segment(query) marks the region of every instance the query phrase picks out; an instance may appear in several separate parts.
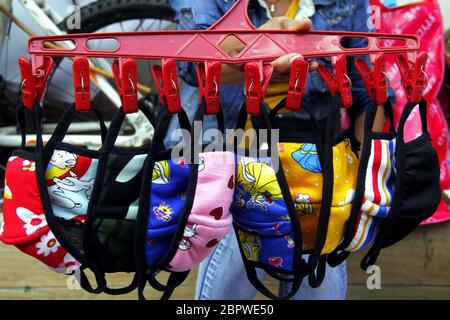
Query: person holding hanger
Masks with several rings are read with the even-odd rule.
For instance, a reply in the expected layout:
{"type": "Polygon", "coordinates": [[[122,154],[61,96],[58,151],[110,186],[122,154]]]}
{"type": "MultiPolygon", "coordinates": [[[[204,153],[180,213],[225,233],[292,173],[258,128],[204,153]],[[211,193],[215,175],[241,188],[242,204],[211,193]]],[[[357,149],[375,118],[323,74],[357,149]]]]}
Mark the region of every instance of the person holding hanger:
{"type": "MultiPolygon", "coordinates": [[[[290,30],[307,31],[312,29],[323,30],[367,32],[371,31],[368,12],[368,0],[253,0],[249,3],[248,14],[253,24],[259,29],[274,30],[290,30]]],[[[195,299],[227,300],[232,299],[252,299],[258,294],[247,278],[233,229],[217,246],[211,255],[200,265],[196,288],[195,299]]],[[[189,30],[209,28],[229,10],[236,1],[230,0],[172,0],[172,6],[175,11],[179,29],[189,30]]],[[[244,87],[244,74],[242,66],[224,65],[221,76],[221,104],[224,112],[226,128],[235,128],[240,107],[245,102],[244,87]]],[[[308,281],[304,280],[298,292],[292,299],[345,299],[347,287],[346,263],[334,268],[327,267],[326,276],[321,286],[315,289],[309,286],[308,281]]],[[[348,75],[352,82],[353,106],[348,109],[348,116],[355,125],[355,135],[359,141],[363,142],[364,114],[371,102],[363,83],[350,58],[348,62],[348,75]]],[[[273,108],[285,99],[287,93],[289,72],[292,61],[301,55],[290,54],[281,57],[274,62],[274,75],[268,88],[265,102],[269,108],[273,108]]],[[[199,103],[198,86],[195,63],[187,62],[179,62],[179,76],[185,83],[181,93],[182,105],[192,120],[199,103]]],[[[310,72],[307,83],[307,88],[304,99],[308,99],[313,104],[320,94],[328,91],[327,86],[316,71],[319,63],[331,66],[331,61],[324,59],[310,62],[310,72]]],[[[229,37],[220,45],[229,55],[238,54],[244,46],[237,38],[229,37]]],[[[384,122],[384,109],[379,107],[374,130],[381,130],[384,122]]],[[[363,47],[365,39],[349,39],[348,47],[363,47]]],[[[279,289],[280,295],[285,295],[289,290],[289,283],[281,283],[279,289]]],[[[216,122],[206,119],[203,125],[204,129],[213,128],[216,122]]],[[[169,125],[169,134],[177,129],[178,124],[174,122],[169,125]]],[[[258,275],[262,280],[266,274],[260,269],[258,275]]],[[[172,144],[171,138],[166,136],[166,144],[172,144]]],[[[253,125],[249,119],[247,127],[253,125]]]]}

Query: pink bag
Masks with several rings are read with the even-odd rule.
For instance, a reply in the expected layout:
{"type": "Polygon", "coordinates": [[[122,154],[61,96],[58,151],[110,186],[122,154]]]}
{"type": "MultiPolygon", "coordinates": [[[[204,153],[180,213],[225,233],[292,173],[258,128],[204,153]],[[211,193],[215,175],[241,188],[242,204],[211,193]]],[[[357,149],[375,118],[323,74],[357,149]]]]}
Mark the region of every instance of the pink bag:
{"type": "MultiPolygon", "coordinates": [[[[417,3],[391,8],[385,6],[378,0],[370,0],[371,5],[380,6],[381,19],[375,19],[375,27],[377,32],[384,32],[406,34],[416,34],[421,40],[421,51],[427,52],[429,57],[425,72],[428,74],[429,84],[425,92],[425,98],[428,103],[428,123],[430,124],[428,129],[432,139],[433,145],[436,148],[441,165],[440,172],[440,181],[442,190],[450,189],[450,170],[447,162],[448,140],[449,134],[445,115],[437,99],[443,80],[445,69],[445,56],[443,23],[438,0],[427,0],[417,3]]],[[[394,57],[386,56],[387,71],[391,85],[396,95],[396,104],[394,108],[394,116],[397,125],[406,102],[406,98],[401,83],[400,73],[395,65],[394,57]]],[[[420,125],[420,118],[416,109],[412,114],[405,129],[405,140],[409,141],[421,135],[420,125]]],[[[450,219],[450,207],[442,200],[434,216],[424,222],[426,224],[442,222],[450,219]]],[[[376,6],[373,11],[377,12],[376,6]]]]}

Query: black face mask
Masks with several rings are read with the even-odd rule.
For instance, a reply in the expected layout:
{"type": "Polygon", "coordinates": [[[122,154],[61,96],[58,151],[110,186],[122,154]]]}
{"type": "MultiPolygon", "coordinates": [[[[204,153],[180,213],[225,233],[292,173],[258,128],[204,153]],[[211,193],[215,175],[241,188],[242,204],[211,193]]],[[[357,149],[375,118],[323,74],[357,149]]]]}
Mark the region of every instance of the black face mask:
{"type": "Polygon", "coordinates": [[[437,154],[431,143],[427,127],[427,102],[423,99],[419,104],[419,108],[423,134],[418,138],[409,142],[404,142],[404,129],[408,118],[416,105],[408,103],[403,112],[400,121],[397,134],[396,157],[397,180],[395,186],[395,192],[390,215],[382,225],[372,247],[361,262],[361,268],[366,269],[375,263],[381,249],[388,247],[403,239],[415,229],[423,221],[433,215],[436,210],[441,199],[441,191],[439,182],[440,168],[437,154]]]}
{"type": "MultiPolygon", "coordinates": [[[[118,108],[112,120],[107,135],[102,147],[99,151],[99,160],[96,177],[84,230],[84,248],[87,256],[101,270],[106,273],[129,272],[136,272],[134,253],[134,237],[136,220],[144,163],[147,157],[149,146],[138,148],[123,148],[114,146],[126,115],[122,108],[118,108]]],[[[139,108],[153,126],[155,122],[149,109],[143,103],[139,103],[139,108]]],[[[135,277],[129,287],[123,289],[115,294],[128,292],[137,287],[137,280],[135,277]]]]}

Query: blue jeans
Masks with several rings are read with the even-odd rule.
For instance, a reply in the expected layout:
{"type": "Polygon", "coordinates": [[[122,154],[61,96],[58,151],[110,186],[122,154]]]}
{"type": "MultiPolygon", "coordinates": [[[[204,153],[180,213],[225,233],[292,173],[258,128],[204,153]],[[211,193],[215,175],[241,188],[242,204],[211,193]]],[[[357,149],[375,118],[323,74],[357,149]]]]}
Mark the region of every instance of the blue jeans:
{"type": "MultiPolygon", "coordinates": [[[[201,263],[198,274],[195,297],[196,300],[249,300],[255,298],[257,291],[248,280],[239,250],[234,230],[231,230],[228,234],[217,246],[210,256],[201,263]]],[[[326,276],[321,286],[317,288],[313,288],[309,286],[307,278],[304,279],[299,290],[291,300],[342,300],[346,298],[347,282],[346,264],[344,263],[334,268],[327,266],[326,276]]],[[[288,294],[290,283],[280,283],[279,290],[281,296],[288,294]]],[[[265,278],[265,271],[258,269],[258,276],[261,281],[265,278]]]]}

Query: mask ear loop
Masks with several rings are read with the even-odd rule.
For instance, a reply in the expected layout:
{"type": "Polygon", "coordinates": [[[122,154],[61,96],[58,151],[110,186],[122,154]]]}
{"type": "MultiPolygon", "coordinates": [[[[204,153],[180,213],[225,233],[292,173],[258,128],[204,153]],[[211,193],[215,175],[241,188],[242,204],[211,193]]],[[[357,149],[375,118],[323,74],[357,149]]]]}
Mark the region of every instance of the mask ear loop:
{"type": "MultiPolygon", "coordinates": [[[[322,169],[323,183],[322,202],[317,231],[317,236],[314,250],[310,256],[308,262],[310,272],[308,279],[311,287],[316,288],[320,286],[324,279],[326,267],[326,256],[322,254],[322,250],[326,242],[328,231],[328,227],[331,208],[333,195],[334,181],[333,154],[333,142],[337,123],[339,119],[341,98],[338,103],[333,103],[329,113],[325,131],[325,136],[319,133],[320,141],[318,146],[319,158],[321,162],[322,169]]],[[[314,112],[310,111],[311,117],[314,118],[314,112]]],[[[340,94],[336,96],[341,97],[340,94]]]]}
{"type": "MultiPolygon", "coordinates": [[[[156,269],[161,268],[169,263],[175,255],[178,249],[179,237],[182,233],[187,222],[190,212],[190,208],[193,203],[189,204],[189,205],[185,203],[185,209],[188,209],[179,218],[179,226],[176,234],[178,235],[173,240],[166,256],[162,258],[160,262],[148,273],[148,281],[154,289],[164,292],[160,300],[166,300],[170,298],[175,288],[182,284],[189,274],[190,270],[182,272],[171,272],[168,281],[166,285],[160,283],[156,278],[156,269]]],[[[193,152],[196,150],[200,150],[199,141],[196,141],[196,136],[194,132],[195,127],[192,125],[191,132],[191,136],[190,140],[191,146],[191,164],[190,181],[188,184],[188,190],[186,198],[191,200],[195,195],[195,187],[197,182],[198,164],[198,154],[193,152]]],[[[193,121],[203,121],[206,110],[206,102],[202,100],[193,121]]],[[[224,127],[223,112],[220,106],[216,116],[218,127],[223,134],[225,130],[224,127]]]]}
{"type": "MultiPolygon", "coordinates": [[[[292,286],[290,291],[287,295],[280,297],[272,293],[259,279],[257,275],[256,266],[248,261],[245,257],[240,241],[237,230],[235,225],[236,235],[237,239],[247,274],[248,279],[256,289],[267,297],[274,300],[287,300],[293,297],[298,291],[301,285],[303,279],[308,273],[306,262],[302,259],[301,252],[301,247],[299,251],[296,246],[294,250],[294,277],[289,279],[284,279],[273,270],[266,270],[267,274],[280,281],[287,282],[292,282],[292,286]]],[[[294,206],[292,202],[292,198],[289,191],[282,167],[281,161],[280,160],[277,175],[277,180],[283,193],[292,221],[296,221],[293,223],[295,238],[295,243],[302,245],[301,228],[293,211],[294,206]]],[[[238,118],[236,129],[242,129],[245,125],[246,120],[248,116],[245,103],[241,108],[238,118]]],[[[260,109],[265,123],[268,130],[268,134],[271,135],[272,126],[270,122],[270,116],[267,111],[265,105],[261,102],[260,109]]],[[[268,140],[268,149],[271,150],[272,148],[270,140],[268,140]]]]}
{"type": "MultiPolygon", "coordinates": [[[[161,299],[168,299],[175,288],[179,286],[185,280],[190,271],[178,273],[173,272],[169,277],[167,285],[163,285],[156,280],[155,276],[157,272],[153,267],[148,271],[145,253],[146,230],[148,223],[148,214],[145,209],[150,207],[151,182],[144,178],[141,190],[141,200],[139,204],[139,209],[135,234],[135,252],[137,272],[138,294],[140,300],[146,300],[144,292],[147,281],[156,290],[164,292],[161,299]],[[150,184],[147,187],[146,183],[150,184]]],[[[163,145],[154,142],[157,141],[163,141],[163,137],[166,131],[164,123],[170,120],[167,107],[163,107],[158,119],[152,144],[150,150],[150,155],[146,162],[144,170],[144,177],[152,177],[151,173],[155,164],[154,156],[157,155],[163,145]]],[[[192,130],[187,116],[183,109],[177,114],[181,128],[192,130]]],[[[193,153],[190,154],[194,157],[193,153]]]]}

